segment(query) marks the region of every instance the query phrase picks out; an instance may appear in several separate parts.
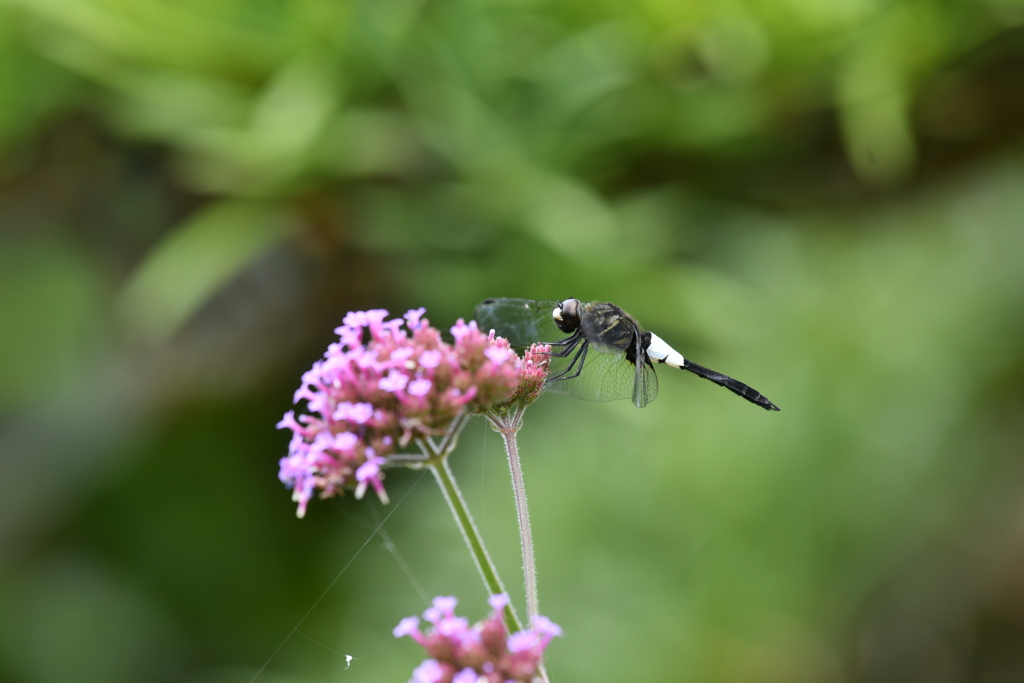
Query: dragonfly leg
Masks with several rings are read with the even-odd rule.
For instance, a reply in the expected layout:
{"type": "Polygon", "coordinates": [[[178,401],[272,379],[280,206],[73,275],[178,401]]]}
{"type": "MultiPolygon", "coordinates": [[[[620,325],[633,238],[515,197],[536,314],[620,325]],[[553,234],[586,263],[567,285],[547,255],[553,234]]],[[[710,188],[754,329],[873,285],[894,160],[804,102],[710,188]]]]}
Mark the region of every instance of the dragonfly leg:
{"type": "Polygon", "coordinates": [[[547,381],[555,381],[572,379],[578,377],[581,373],[582,369],[589,346],[585,340],[565,370],[555,376],[549,377],[547,381]],[[575,372],[573,370],[575,365],[575,372]],[[569,374],[571,371],[573,374],[569,374]]]}
{"type": "Polygon", "coordinates": [[[559,341],[546,343],[544,343],[550,346],[565,346],[566,348],[560,351],[554,352],[549,351],[545,355],[553,357],[559,357],[563,358],[569,356],[575,349],[582,337],[581,333],[578,331],[571,336],[559,341]]]}

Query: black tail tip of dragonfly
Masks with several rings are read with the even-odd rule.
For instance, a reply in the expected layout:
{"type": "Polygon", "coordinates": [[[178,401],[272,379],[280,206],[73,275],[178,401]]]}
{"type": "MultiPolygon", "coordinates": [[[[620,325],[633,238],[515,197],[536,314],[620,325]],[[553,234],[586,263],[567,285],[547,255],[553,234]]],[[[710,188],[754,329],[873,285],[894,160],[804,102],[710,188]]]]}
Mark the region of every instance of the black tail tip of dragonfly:
{"type": "Polygon", "coordinates": [[[780,408],[753,388],[728,376],[705,367],[691,361],[685,360],[682,368],[726,388],[736,394],[768,411],[780,411],[780,408]]]}

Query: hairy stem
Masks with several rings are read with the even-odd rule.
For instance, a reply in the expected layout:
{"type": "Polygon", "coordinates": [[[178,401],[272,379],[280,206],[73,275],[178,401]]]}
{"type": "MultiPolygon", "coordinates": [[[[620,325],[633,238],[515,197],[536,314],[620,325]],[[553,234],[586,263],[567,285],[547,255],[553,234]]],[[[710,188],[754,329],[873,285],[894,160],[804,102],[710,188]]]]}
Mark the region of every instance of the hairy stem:
{"type": "MultiPolygon", "coordinates": [[[[505,447],[510,469],[521,541],[528,622],[533,626],[539,613],[539,605],[535,557],[522,469],[518,451],[517,434],[522,426],[526,406],[516,406],[504,413],[489,413],[487,417],[493,429],[501,434],[505,447]]],[[[548,683],[549,679],[545,668],[542,664],[539,670],[542,683],[548,683]]]]}
{"type": "Polygon", "coordinates": [[[535,556],[522,468],[518,452],[517,434],[522,425],[525,407],[517,407],[501,415],[487,415],[492,427],[502,435],[510,469],[521,543],[528,622],[532,626],[539,613],[539,606],[535,556]]]}
{"type": "Polygon", "coordinates": [[[525,487],[515,431],[502,432],[510,469],[521,541],[528,623],[532,626],[539,613],[539,607],[535,558],[525,487]]]}

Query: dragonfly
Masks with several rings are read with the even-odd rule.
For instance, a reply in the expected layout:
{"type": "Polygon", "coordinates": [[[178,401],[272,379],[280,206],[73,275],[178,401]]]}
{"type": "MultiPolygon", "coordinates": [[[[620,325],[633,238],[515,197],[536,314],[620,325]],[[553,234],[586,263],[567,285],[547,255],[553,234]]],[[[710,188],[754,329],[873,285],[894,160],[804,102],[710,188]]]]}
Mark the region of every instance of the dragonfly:
{"type": "Polygon", "coordinates": [[[654,400],[658,393],[658,380],[653,365],[659,363],[686,370],[717,384],[769,411],[779,411],[779,407],[748,385],[698,364],[684,357],[655,334],[644,329],[636,319],[621,308],[609,302],[582,302],[573,298],[551,301],[510,298],[489,298],[475,308],[475,319],[482,330],[492,330],[516,347],[525,348],[534,343],[550,344],[549,374],[545,386],[547,390],[587,400],[604,401],[628,398],[640,409],[654,400]]]}

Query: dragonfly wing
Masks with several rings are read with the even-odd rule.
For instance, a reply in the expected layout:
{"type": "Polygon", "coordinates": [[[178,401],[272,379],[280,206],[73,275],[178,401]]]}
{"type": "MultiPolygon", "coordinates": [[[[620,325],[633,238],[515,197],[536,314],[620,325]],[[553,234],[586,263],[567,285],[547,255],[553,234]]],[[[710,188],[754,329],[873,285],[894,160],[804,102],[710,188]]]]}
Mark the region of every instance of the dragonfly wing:
{"type": "Polygon", "coordinates": [[[474,317],[480,329],[486,333],[493,329],[496,335],[506,338],[514,347],[525,348],[536,342],[548,343],[564,339],[567,335],[558,329],[552,317],[552,313],[558,302],[508,298],[493,298],[484,300],[476,308],[474,317]]]}
{"type": "MultiPolygon", "coordinates": [[[[588,347],[580,375],[566,379],[549,381],[545,386],[547,391],[565,394],[584,400],[607,401],[630,398],[634,395],[635,367],[625,356],[625,352],[615,353],[603,353],[588,347]]],[[[571,362],[575,352],[566,358],[551,357],[551,377],[563,371],[571,362]]],[[[576,374],[574,368],[568,375],[576,374]]]]}
{"type": "Polygon", "coordinates": [[[641,335],[635,335],[635,341],[634,356],[637,360],[634,370],[634,383],[631,397],[633,402],[637,407],[642,408],[655,399],[659,389],[657,376],[644,350],[641,335]]]}

